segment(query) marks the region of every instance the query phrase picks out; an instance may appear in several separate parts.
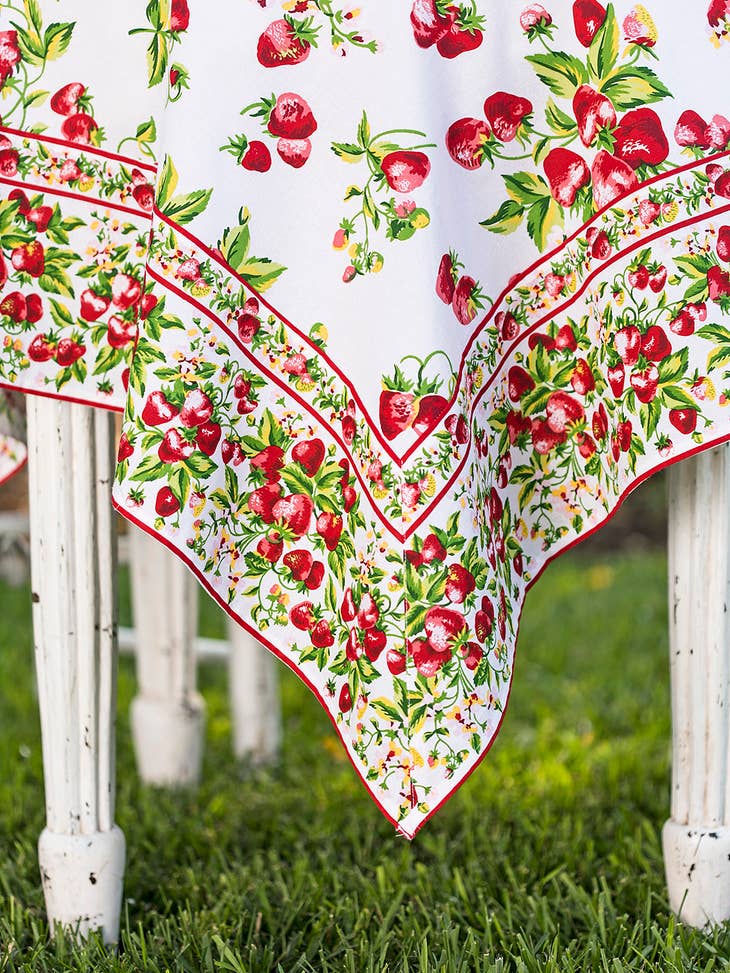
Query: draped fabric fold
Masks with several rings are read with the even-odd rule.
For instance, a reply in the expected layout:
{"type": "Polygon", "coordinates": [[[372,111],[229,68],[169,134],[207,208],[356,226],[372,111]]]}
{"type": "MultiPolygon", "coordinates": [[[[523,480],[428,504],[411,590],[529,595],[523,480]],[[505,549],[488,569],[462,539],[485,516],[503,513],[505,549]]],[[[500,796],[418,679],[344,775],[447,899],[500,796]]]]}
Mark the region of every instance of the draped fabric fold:
{"type": "Polygon", "coordinates": [[[305,680],[329,714],[349,757],[375,801],[403,835],[411,836],[478,764],[497,735],[509,696],[519,620],[526,592],[552,558],[602,526],[634,486],[663,466],[730,439],[726,392],[730,342],[730,4],[631,3],[364,0],[358,10],[338,0],[223,0],[217,6],[162,0],[111,9],[74,0],[19,0],[0,6],[0,179],[2,386],[124,411],[113,498],[119,512],[181,556],[213,597],[305,680]]]}

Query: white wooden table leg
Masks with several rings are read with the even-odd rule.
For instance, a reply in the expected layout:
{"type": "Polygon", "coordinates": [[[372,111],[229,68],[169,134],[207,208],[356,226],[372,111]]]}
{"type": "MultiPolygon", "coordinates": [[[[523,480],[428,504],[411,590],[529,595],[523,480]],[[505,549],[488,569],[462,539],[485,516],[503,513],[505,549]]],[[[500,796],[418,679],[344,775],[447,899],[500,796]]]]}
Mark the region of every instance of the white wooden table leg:
{"type": "Polygon", "coordinates": [[[730,550],[730,447],[722,446],[676,464],[669,472],[669,590],[673,741],[671,818],[664,824],[663,843],[670,905],[683,921],[698,928],[730,919],[730,550]]]}
{"type": "Polygon", "coordinates": [[[250,759],[254,764],[263,764],[276,758],[280,744],[281,726],[277,661],[255,638],[230,619],[228,626],[230,649],[229,676],[229,688],[233,721],[234,751],[237,757],[250,759]]]}
{"type": "Polygon", "coordinates": [[[115,545],[111,521],[110,489],[113,466],[113,431],[109,414],[37,396],[28,396],[28,427],[31,559],[35,653],[42,736],[47,824],[39,839],[39,860],[49,924],[74,927],[80,936],[99,928],[106,942],[118,939],[125,854],[124,835],[114,823],[116,670],[115,545]]]}
{"type": "Polygon", "coordinates": [[[134,622],[137,637],[136,661],[139,692],[132,701],[131,722],[135,749],[140,776],[147,783],[163,786],[193,785],[199,781],[202,762],[205,720],[205,703],[196,690],[196,664],[194,646],[198,615],[198,584],[185,565],[158,541],[133,527],[130,536],[130,561],[134,622]]]}

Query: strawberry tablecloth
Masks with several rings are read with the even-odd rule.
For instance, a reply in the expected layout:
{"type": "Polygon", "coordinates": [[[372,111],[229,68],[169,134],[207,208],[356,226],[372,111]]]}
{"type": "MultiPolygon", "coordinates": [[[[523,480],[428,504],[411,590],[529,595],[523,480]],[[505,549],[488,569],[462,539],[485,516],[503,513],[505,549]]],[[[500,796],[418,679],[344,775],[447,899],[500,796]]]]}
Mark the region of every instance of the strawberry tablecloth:
{"type": "MultiPolygon", "coordinates": [[[[122,514],[178,553],[226,610],[296,671],[319,698],[372,797],[401,833],[411,836],[475,768],[499,730],[512,682],[518,623],[526,591],[553,557],[603,524],[632,487],[660,467],[730,438],[728,368],[730,352],[730,0],[661,3],[471,0],[308,0],[158,0],[110,5],[67,0],[0,1],[2,386],[125,411],[113,500],[122,514]]],[[[8,469],[23,456],[12,440],[2,457],[8,469]]]]}

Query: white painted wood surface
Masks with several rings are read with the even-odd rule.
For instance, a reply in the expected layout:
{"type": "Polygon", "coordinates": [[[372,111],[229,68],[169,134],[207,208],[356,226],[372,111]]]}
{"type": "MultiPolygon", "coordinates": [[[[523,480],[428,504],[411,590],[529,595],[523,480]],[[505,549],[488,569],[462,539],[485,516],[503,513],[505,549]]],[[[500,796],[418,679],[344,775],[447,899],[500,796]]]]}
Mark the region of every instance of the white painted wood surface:
{"type": "Polygon", "coordinates": [[[278,679],[278,662],[269,651],[233,620],[229,620],[228,629],[230,648],[229,671],[229,690],[233,723],[233,737],[234,751],[237,757],[250,760],[255,766],[275,760],[278,754],[281,736],[281,712],[278,679]]]}
{"type": "Polygon", "coordinates": [[[116,674],[115,544],[111,521],[110,489],[113,466],[113,434],[110,414],[37,396],[27,396],[32,589],[35,655],[42,737],[47,824],[39,839],[39,861],[50,928],[60,924],[86,935],[92,929],[100,929],[106,942],[115,942],[118,936],[125,854],[124,835],[114,823],[116,674]]]}
{"type": "Polygon", "coordinates": [[[671,818],[663,826],[663,844],[670,905],[683,921],[698,928],[730,919],[730,612],[730,447],[722,446],[676,464],[669,471],[669,631],[673,733],[671,818]]]}
{"type": "Polygon", "coordinates": [[[196,689],[196,664],[194,642],[197,630],[199,586],[185,564],[158,541],[133,527],[129,536],[133,608],[136,636],[136,660],[138,693],[132,701],[131,714],[132,731],[139,772],[145,782],[161,786],[184,786],[198,784],[200,777],[204,744],[205,704],[196,689]]]}

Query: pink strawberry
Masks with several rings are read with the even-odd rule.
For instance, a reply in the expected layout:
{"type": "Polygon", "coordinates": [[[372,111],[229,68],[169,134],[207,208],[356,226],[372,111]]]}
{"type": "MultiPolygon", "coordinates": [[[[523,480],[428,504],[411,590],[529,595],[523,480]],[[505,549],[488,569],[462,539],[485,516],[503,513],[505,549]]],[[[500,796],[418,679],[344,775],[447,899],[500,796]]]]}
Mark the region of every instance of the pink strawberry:
{"type": "Polygon", "coordinates": [[[421,48],[429,48],[443,38],[456,18],[457,8],[448,8],[444,13],[439,9],[435,0],[414,0],[411,11],[410,18],[416,42],[421,48]]]}
{"type": "Polygon", "coordinates": [[[432,607],[427,611],[424,621],[424,627],[429,643],[433,650],[439,653],[450,653],[453,649],[454,643],[466,630],[466,622],[464,616],[457,610],[439,607],[432,607]]]}
{"type": "Polygon", "coordinates": [[[555,391],[549,397],[546,404],[546,420],[549,427],[552,431],[559,434],[565,432],[567,426],[576,423],[584,418],[585,412],[582,404],[572,396],[562,391],[555,391]]]}
{"type": "Polygon", "coordinates": [[[416,409],[414,405],[414,397],[412,393],[387,390],[383,390],[380,395],[379,412],[379,417],[381,428],[386,439],[392,440],[410,426],[416,416],[416,409]]]}
{"type": "Polygon", "coordinates": [[[277,500],[272,509],[273,519],[281,522],[296,536],[303,536],[309,529],[313,512],[313,504],[311,498],[304,494],[292,494],[277,500]]]}
{"type": "Polygon", "coordinates": [[[319,469],[325,457],[325,446],[321,439],[316,438],[314,439],[300,442],[295,445],[292,451],[292,458],[303,466],[308,476],[314,477],[319,469]]]}
{"type": "Polygon", "coordinates": [[[689,435],[695,431],[697,423],[697,410],[690,408],[677,408],[669,410],[669,421],[681,434],[689,435]]]}
{"type": "Polygon", "coordinates": [[[178,500],[174,495],[169,487],[165,486],[158,491],[155,502],[155,511],[161,518],[166,518],[178,512],[180,508],[180,504],[178,500]]]}
{"type": "Polygon", "coordinates": [[[317,124],[309,104],[298,94],[291,92],[285,92],[278,96],[269,116],[267,124],[268,131],[274,136],[289,139],[304,139],[313,134],[317,128],[317,124]]]}
{"type": "Polygon", "coordinates": [[[479,119],[468,117],[464,117],[454,122],[447,131],[445,140],[448,153],[453,160],[467,170],[479,169],[485,160],[484,145],[491,139],[491,130],[487,123],[479,119]]]}
{"type": "Polygon", "coordinates": [[[466,326],[474,319],[481,304],[478,284],[472,277],[465,275],[458,280],[452,300],[452,308],[459,323],[466,326]]]}
{"type": "Polygon", "coordinates": [[[627,277],[631,288],[637,290],[643,290],[648,286],[649,280],[649,273],[645,265],[641,265],[637,268],[629,271],[627,277]]]}
{"type": "Polygon", "coordinates": [[[643,403],[647,403],[653,400],[657,392],[659,377],[659,371],[654,363],[643,371],[635,372],[630,376],[630,383],[638,399],[643,403]]]}
{"type": "Polygon", "coordinates": [[[638,209],[639,217],[644,226],[648,226],[655,222],[661,211],[661,206],[657,203],[648,199],[640,201],[638,209]]]}
{"type": "Polygon", "coordinates": [[[272,160],[269,148],[262,142],[258,140],[253,140],[248,143],[248,147],[241,159],[241,166],[249,171],[266,172],[271,168],[272,160]]]}
{"type": "Polygon", "coordinates": [[[562,147],[558,147],[551,150],[543,161],[543,167],[548,180],[553,198],[561,205],[569,207],[573,205],[578,190],[589,183],[591,176],[587,164],[577,153],[562,147]]]}
{"type": "Polygon", "coordinates": [[[520,126],[526,117],[532,113],[533,109],[532,103],[526,98],[502,91],[498,91],[488,97],[484,104],[484,113],[491,126],[494,135],[502,142],[508,142],[514,139],[520,126]]]}
{"type": "Polygon", "coordinates": [[[418,151],[407,151],[399,150],[387,154],[382,160],[380,166],[391,189],[399,193],[409,193],[420,187],[428,176],[430,171],[430,162],[425,153],[418,151]]]}
{"type": "Polygon", "coordinates": [[[272,22],[259,37],[257,48],[257,56],[259,63],[268,68],[299,64],[308,58],[312,46],[316,44],[316,30],[312,30],[309,21],[299,22],[289,16],[272,22]]]}
{"type": "Polygon", "coordinates": [[[593,39],[603,25],[606,17],[606,9],[596,0],[576,0],[573,5],[573,16],[576,35],[580,43],[586,48],[590,47],[593,39]]]}
{"type": "Polygon", "coordinates": [[[590,85],[584,84],[578,87],[573,98],[573,111],[576,119],[581,140],[586,147],[592,145],[600,129],[607,128],[613,128],[616,124],[616,112],[613,104],[607,96],[599,92],[590,85]]]}
{"type": "Polygon", "coordinates": [[[312,148],[311,141],[307,138],[301,139],[288,139],[280,138],[277,143],[277,151],[281,159],[288,165],[296,169],[300,168],[308,161],[312,148]]]}
{"type": "Polygon", "coordinates": [[[72,82],[63,86],[54,93],[50,100],[50,106],[53,111],[61,115],[66,116],[76,111],[77,104],[79,100],[84,94],[86,90],[85,86],[79,82],[72,82]]]}
{"type": "Polygon", "coordinates": [[[633,169],[627,162],[612,155],[602,148],[597,154],[592,164],[591,175],[593,182],[593,198],[596,209],[600,210],[609,205],[619,198],[638,186],[638,179],[633,169]]]}
{"type": "Polygon", "coordinates": [[[641,334],[636,326],[629,325],[616,332],[614,339],[615,348],[625,365],[632,365],[637,362],[641,349],[642,339],[641,334]]]}
{"type": "Polygon", "coordinates": [[[92,290],[87,288],[80,294],[80,308],[79,313],[81,318],[88,322],[93,322],[106,312],[110,303],[110,298],[98,294],[92,290]]]}
{"type": "Polygon", "coordinates": [[[179,408],[169,402],[163,392],[159,391],[153,391],[148,397],[143,408],[141,415],[142,420],[146,425],[155,426],[168,422],[179,414],[179,408]]]}
{"type": "Polygon", "coordinates": [[[561,295],[562,292],[565,285],[565,277],[562,275],[550,272],[545,275],[544,282],[544,286],[546,291],[551,297],[556,298],[561,295]]]}
{"type": "Polygon", "coordinates": [[[552,23],[552,18],[549,12],[539,3],[532,3],[521,12],[519,20],[522,30],[526,32],[538,26],[549,27],[552,23]]]}
{"type": "Polygon", "coordinates": [[[121,310],[125,310],[136,304],[139,300],[141,296],[142,290],[140,283],[136,278],[128,274],[120,273],[114,277],[111,284],[112,298],[112,304],[121,310]]]}
{"type": "Polygon", "coordinates": [[[213,412],[213,405],[208,395],[202,389],[196,388],[187,394],[180,412],[180,420],[185,426],[190,428],[195,427],[209,420],[213,412]]]}
{"type": "Polygon", "coordinates": [[[535,388],[535,383],[532,377],[523,367],[515,365],[510,368],[508,374],[508,393],[510,400],[514,402],[519,401],[526,394],[535,388]]]}
{"type": "Polygon", "coordinates": [[[659,117],[655,111],[645,106],[628,112],[623,117],[614,133],[615,141],[613,151],[615,157],[627,163],[635,170],[641,165],[658,166],[667,159],[669,152],[669,145],[659,117]]]}

